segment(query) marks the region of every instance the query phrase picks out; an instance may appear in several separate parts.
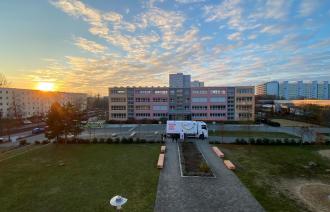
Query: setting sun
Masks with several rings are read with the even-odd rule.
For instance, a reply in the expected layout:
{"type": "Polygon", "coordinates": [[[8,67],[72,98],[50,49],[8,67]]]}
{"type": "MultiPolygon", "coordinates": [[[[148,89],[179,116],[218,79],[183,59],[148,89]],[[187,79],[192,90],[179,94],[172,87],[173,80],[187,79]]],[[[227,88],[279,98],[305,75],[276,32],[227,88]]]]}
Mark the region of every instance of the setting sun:
{"type": "Polygon", "coordinates": [[[37,84],[37,89],[43,91],[54,91],[54,83],[48,82],[39,82],[38,86],[37,84]]]}

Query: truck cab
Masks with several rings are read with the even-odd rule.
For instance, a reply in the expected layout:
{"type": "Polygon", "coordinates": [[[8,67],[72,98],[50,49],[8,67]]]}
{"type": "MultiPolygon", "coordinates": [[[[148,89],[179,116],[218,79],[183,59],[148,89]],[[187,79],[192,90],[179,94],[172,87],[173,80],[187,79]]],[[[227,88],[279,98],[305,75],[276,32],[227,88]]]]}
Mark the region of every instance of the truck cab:
{"type": "Polygon", "coordinates": [[[208,129],[206,123],[201,121],[167,121],[166,134],[170,136],[178,136],[183,132],[186,138],[187,137],[191,137],[196,138],[203,139],[208,137],[208,129]]]}

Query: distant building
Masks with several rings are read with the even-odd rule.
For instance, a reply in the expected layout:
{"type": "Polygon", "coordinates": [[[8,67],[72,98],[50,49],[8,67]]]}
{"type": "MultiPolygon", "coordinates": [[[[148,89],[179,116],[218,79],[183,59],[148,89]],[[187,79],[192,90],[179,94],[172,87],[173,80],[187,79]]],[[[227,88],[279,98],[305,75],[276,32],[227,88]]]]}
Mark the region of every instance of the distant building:
{"type": "Polygon", "coordinates": [[[191,82],[191,87],[204,87],[204,82],[198,81],[199,80],[195,80],[191,82]]]}
{"type": "Polygon", "coordinates": [[[61,104],[71,103],[83,110],[85,110],[87,105],[87,95],[82,93],[75,93],[53,92],[48,92],[36,90],[23,89],[11,88],[0,88],[0,114],[1,118],[28,118],[28,117],[45,115],[49,110],[52,103],[57,102],[61,104]]]}
{"type": "Polygon", "coordinates": [[[281,82],[273,81],[262,84],[256,86],[256,95],[271,95],[275,96],[279,99],[295,100],[296,99],[330,99],[330,92],[328,80],[321,83],[316,82],[318,81],[306,82],[301,81],[293,82],[285,81],[281,82]]]}
{"type": "Polygon", "coordinates": [[[214,121],[237,120],[254,120],[254,106],[255,102],[254,97],[254,86],[220,87],[184,87],[188,82],[188,78],[190,81],[190,76],[185,78],[187,81],[185,84],[183,74],[169,76],[171,87],[115,87],[109,88],[109,120],[125,121],[131,119],[139,120],[146,119],[158,120],[162,118],[173,120],[195,120],[214,121]]]}
{"type": "Polygon", "coordinates": [[[172,88],[190,88],[191,86],[191,76],[189,75],[185,75],[182,73],[178,73],[176,74],[170,74],[169,77],[169,87],[172,88]]]}

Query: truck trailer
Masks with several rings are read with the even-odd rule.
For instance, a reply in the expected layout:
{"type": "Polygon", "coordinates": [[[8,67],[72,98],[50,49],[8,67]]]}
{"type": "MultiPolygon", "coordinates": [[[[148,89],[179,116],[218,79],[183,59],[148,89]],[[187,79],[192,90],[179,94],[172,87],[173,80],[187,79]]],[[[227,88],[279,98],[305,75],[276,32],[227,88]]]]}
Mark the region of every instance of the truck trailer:
{"type": "Polygon", "coordinates": [[[174,121],[167,121],[166,131],[166,135],[169,136],[179,136],[182,131],[186,137],[190,137],[203,139],[208,137],[208,131],[206,123],[201,121],[176,121],[172,120],[174,121]]]}

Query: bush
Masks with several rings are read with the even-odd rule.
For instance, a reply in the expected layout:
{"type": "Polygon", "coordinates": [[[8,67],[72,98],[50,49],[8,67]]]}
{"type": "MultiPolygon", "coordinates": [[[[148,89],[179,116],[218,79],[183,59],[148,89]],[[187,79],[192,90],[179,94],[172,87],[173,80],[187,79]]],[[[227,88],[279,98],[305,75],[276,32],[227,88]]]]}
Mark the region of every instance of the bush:
{"type": "Polygon", "coordinates": [[[37,145],[39,145],[41,143],[38,141],[33,142],[37,145]]]}
{"type": "Polygon", "coordinates": [[[120,138],[116,138],[114,142],[115,144],[119,144],[121,142],[120,138]]]}
{"type": "Polygon", "coordinates": [[[204,162],[203,162],[201,163],[200,163],[199,167],[199,171],[200,171],[204,173],[209,173],[210,171],[210,169],[208,165],[204,162]]]}
{"type": "Polygon", "coordinates": [[[98,142],[97,138],[95,136],[92,140],[93,145],[94,144],[97,144],[98,142]]]}
{"type": "Polygon", "coordinates": [[[48,140],[44,140],[43,139],[42,144],[48,144],[50,142],[48,140]]]}
{"type": "Polygon", "coordinates": [[[113,141],[111,137],[110,137],[108,138],[107,138],[106,142],[107,144],[111,144],[113,141]]]}
{"type": "Polygon", "coordinates": [[[121,141],[123,144],[127,144],[128,143],[128,139],[125,137],[123,137],[121,141]]]}
{"type": "Polygon", "coordinates": [[[27,141],[25,140],[20,140],[19,143],[20,146],[26,145],[27,143],[27,141]]]}
{"type": "Polygon", "coordinates": [[[251,144],[255,144],[256,142],[257,141],[253,138],[249,138],[249,143],[251,144]]]}
{"type": "Polygon", "coordinates": [[[105,139],[104,138],[100,138],[99,141],[99,143],[105,143],[105,139]]]}

